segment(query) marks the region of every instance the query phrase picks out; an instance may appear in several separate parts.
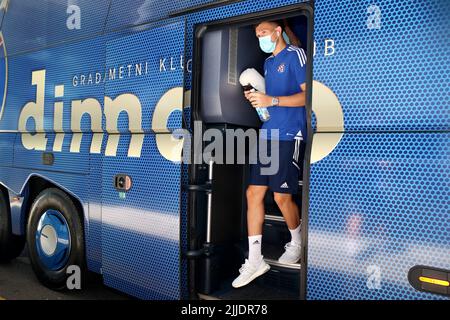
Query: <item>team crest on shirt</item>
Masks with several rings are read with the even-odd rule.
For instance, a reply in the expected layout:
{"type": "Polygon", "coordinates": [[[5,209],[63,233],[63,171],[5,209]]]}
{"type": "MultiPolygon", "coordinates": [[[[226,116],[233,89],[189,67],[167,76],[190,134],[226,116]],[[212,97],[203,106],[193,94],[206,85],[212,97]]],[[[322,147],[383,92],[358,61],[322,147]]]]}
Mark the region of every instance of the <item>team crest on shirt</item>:
{"type": "Polygon", "coordinates": [[[284,73],[286,68],[285,65],[285,63],[283,63],[279,65],[277,71],[280,73],[284,73]]]}

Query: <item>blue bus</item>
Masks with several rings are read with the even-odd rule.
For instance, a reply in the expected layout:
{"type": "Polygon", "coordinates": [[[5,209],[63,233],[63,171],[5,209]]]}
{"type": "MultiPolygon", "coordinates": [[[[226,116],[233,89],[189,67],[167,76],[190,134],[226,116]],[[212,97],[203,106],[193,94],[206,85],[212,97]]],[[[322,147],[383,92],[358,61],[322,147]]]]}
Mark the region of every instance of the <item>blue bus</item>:
{"type": "Polygon", "coordinates": [[[448,299],[450,292],[449,146],[450,2],[446,0],[340,0],[207,0],[151,1],[95,0],[51,1],[3,0],[0,4],[0,238],[0,260],[5,263],[21,254],[26,243],[35,275],[46,287],[63,289],[75,265],[85,280],[87,271],[101,274],[105,285],[142,299],[448,299]],[[299,264],[282,265],[275,258],[289,233],[271,194],[266,195],[263,252],[272,269],[249,286],[234,290],[230,284],[246,254],[245,187],[248,165],[182,161],[185,155],[208,148],[208,142],[174,134],[181,131],[194,135],[195,131],[257,128],[261,125],[253,109],[246,103],[237,77],[246,68],[261,70],[265,57],[259,49],[253,25],[269,19],[286,21],[307,54],[307,99],[308,133],[299,198],[302,220],[302,256],[299,264]]]}

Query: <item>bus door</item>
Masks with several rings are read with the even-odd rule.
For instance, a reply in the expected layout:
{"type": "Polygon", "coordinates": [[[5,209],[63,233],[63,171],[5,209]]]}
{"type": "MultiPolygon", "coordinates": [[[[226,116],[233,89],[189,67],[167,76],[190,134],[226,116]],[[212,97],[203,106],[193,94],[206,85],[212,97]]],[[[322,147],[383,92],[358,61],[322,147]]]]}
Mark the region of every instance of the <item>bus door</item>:
{"type": "Polygon", "coordinates": [[[182,127],[183,85],[183,62],[185,30],[185,21],[178,21],[108,42],[106,47],[105,122],[107,135],[102,171],[102,272],[106,285],[143,299],[180,299],[180,184],[182,140],[173,139],[170,131],[182,127]]]}

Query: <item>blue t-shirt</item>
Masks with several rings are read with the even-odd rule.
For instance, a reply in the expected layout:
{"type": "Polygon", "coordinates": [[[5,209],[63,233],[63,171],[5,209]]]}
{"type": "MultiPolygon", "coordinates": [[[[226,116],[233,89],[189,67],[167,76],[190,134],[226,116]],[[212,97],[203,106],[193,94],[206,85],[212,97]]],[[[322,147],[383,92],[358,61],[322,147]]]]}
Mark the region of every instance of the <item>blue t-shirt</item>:
{"type": "MultiPolygon", "coordinates": [[[[267,58],[264,65],[266,92],[267,95],[276,97],[283,96],[290,96],[302,92],[300,85],[306,82],[306,55],[303,49],[289,45],[275,56],[271,56],[267,58]]],[[[267,129],[267,138],[271,139],[270,129],[279,129],[279,140],[292,140],[296,138],[306,140],[307,135],[306,116],[306,111],[304,106],[292,107],[274,106],[276,107],[269,107],[270,119],[263,123],[262,129],[267,129]]]]}

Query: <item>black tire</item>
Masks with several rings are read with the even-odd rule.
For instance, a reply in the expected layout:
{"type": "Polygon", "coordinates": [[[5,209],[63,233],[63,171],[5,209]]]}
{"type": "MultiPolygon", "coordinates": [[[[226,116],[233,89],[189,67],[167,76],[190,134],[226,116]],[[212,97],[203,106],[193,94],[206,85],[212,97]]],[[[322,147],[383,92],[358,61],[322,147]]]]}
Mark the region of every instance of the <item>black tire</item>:
{"type": "Polygon", "coordinates": [[[22,252],[24,248],[25,242],[25,237],[12,234],[11,215],[10,211],[9,200],[5,192],[0,189],[0,263],[8,262],[13,259],[19,256],[22,252]]]}
{"type": "Polygon", "coordinates": [[[81,281],[84,287],[86,272],[84,237],[81,216],[73,202],[67,194],[60,190],[55,188],[51,188],[43,191],[39,194],[32,205],[27,226],[27,239],[28,249],[32,267],[39,281],[47,287],[54,290],[63,290],[67,288],[66,282],[68,277],[67,268],[74,265],[80,267],[81,273],[81,281]],[[67,222],[70,233],[71,247],[68,259],[64,266],[58,270],[52,270],[48,268],[42,263],[37,250],[36,243],[36,235],[38,223],[41,217],[47,210],[57,210],[63,215],[67,222]]]}

